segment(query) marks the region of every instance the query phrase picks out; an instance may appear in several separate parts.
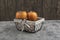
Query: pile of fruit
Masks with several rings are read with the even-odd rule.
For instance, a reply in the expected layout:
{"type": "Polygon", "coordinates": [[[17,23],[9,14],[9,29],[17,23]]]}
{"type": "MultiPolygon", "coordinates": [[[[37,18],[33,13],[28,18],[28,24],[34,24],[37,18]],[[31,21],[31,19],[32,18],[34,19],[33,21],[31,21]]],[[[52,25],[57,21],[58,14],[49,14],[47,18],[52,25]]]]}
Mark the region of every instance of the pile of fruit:
{"type": "Polygon", "coordinates": [[[37,13],[33,11],[28,12],[24,11],[19,11],[17,12],[16,13],[16,19],[26,19],[32,21],[36,21],[38,17],[37,13]]]}

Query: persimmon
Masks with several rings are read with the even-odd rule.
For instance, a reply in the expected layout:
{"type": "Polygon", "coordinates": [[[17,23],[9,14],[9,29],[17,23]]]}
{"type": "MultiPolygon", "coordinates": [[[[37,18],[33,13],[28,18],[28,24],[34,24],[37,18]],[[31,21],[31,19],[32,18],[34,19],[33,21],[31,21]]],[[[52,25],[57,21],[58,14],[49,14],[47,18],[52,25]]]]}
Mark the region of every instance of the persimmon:
{"type": "Polygon", "coordinates": [[[18,12],[16,12],[16,18],[19,19],[20,13],[18,12]]]}
{"type": "Polygon", "coordinates": [[[20,18],[22,19],[26,19],[27,17],[27,12],[25,11],[21,11],[20,14],[20,18]]]}
{"type": "Polygon", "coordinates": [[[37,13],[32,11],[28,12],[28,19],[32,21],[36,21],[38,17],[37,13]]]}
{"type": "Polygon", "coordinates": [[[26,19],[27,17],[27,12],[25,11],[20,11],[16,12],[16,18],[19,19],[26,19]]]}

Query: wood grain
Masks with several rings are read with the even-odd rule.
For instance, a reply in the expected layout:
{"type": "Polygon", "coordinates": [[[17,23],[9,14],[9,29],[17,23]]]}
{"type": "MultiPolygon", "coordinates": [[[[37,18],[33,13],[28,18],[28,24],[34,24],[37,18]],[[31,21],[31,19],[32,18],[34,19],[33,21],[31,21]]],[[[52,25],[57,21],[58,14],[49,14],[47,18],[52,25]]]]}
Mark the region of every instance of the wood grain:
{"type": "Polygon", "coordinates": [[[21,10],[28,11],[36,11],[38,14],[38,16],[43,17],[46,19],[57,19],[55,20],[60,19],[60,0],[0,0],[0,21],[5,21],[12,20],[16,17],[15,16],[16,11],[23,11],[21,10]]]}

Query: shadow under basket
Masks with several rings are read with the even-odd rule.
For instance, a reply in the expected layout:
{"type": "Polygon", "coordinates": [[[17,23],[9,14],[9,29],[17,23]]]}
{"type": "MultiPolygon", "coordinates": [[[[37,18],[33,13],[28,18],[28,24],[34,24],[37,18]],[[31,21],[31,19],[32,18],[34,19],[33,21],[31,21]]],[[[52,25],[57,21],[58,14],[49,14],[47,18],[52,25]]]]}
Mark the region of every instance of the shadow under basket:
{"type": "Polygon", "coordinates": [[[39,16],[37,21],[32,21],[19,19],[14,19],[14,22],[16,26],[17,30],[22,31],[22,30],[26,32],[34,33],[41,30],[43,26],[45,19],[40,17],[39,16]]]}

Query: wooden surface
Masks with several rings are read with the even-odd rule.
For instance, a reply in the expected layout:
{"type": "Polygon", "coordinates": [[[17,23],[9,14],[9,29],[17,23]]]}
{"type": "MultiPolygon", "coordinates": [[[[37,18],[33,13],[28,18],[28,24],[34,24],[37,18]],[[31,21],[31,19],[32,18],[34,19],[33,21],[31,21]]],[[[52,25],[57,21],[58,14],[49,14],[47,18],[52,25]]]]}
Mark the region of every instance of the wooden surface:
{"type": "Polygon", "coordinates": [[[15,25],[13,21],[0,21],[0,40],[60,40],[60,20],[46,20],[44,24],[45,25],[43,25],[41,30],[35,33],[31,33],[23,32],[17,30],[15,25]]]}
{"type": "Polygon", "coordinates": [[[0,0],[0,21],[4,21],[5,19],[5,21],[9,20],[13,20],[15,17],[16,10],[17,11],[25,10],[28,11],[32,11],[30,10],[35,11],[36,11],[40,17],[43,17],[47,19],[60,19],[60,0],[0,0]]]}

